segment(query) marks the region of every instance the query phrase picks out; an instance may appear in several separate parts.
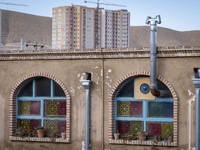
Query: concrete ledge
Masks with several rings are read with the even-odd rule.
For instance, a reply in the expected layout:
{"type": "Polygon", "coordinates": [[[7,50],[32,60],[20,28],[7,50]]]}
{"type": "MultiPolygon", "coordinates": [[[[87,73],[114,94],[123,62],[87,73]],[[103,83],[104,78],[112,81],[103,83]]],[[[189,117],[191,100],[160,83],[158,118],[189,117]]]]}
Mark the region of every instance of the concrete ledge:
{"type": "Polygon", "coordinates": [[[57,138],[50,138],[44,137],[46,138],[31,137],[21,137],[11,136],[8,138],[12,141],[17,141],[32,142],[42,142],[57,143],[70,143],[68,137],[67,139],[57,138]]]}
{"type": "MultiPolygon", "coordinates": [[[[18,51],[0,51],[0,61],[7,60],[58,60],[63,59],[63,60],[84,59],[114,59],[121,58],[119,59],[134,58],[146,58],[150,57],[150,49],[148,48],[132,48],[128,49],[104,49],[101,51],[100,49],[86,50],[83,51],[79,50],[38,50],[30,51],[32,50],[18,51]]],[[[181,46],[177,47],[158,47],[157,50],[157,57],[199,57],[200,55],[200,47],[196,46],[197,47],[191,46],[181,46]]]]}
{"type": "Polygon", "coordinates": [[[149,140],[144,141],[136,140],[125,140],[119,139],[117,140],[113,139],[112,139],[108,141],[110,142],[108,143],[112,144],[127,145],[143,145],[148,146],[148,145],[152,146],[150,145],[161,146],[177,146],[177,143],[173,142],[171,142],[159,141],[156,145],[153,141],[149,140]]]}

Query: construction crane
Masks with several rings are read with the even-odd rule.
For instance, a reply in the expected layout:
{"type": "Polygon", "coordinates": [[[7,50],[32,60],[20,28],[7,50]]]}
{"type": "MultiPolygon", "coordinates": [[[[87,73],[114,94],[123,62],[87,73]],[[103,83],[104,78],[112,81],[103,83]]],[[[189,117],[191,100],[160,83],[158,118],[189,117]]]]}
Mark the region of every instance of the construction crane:
{"type": "Polygon", "coordinates": [[[106,5],[113,6],[126,7],[125,5],[121,5],[108,3],[102,3],[98,2],[101,0],[97,0],[97,2],[89,1],[85,1],[87,0],[83,1],[86,3],[90,3],[97,4],[97,9],[99,9],[99,5],[106,5]]]}
{"type": "Polygon", "coordinates": [[[9,5],[22,6],[28,7],[28,5],[23,4],[19,4],[7,2],[0,2],[0,4],[5,5],[9,5]]]}

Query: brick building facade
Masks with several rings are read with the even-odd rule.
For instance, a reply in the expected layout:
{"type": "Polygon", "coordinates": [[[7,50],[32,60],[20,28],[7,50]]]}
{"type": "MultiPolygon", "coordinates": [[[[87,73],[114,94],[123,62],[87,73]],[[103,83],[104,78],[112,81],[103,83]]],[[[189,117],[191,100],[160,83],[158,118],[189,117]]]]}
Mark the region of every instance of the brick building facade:
{"type": "MultiPolygon", "coordinates": [[[[136,83],[138,78],[148,80],[150,73],[150,53],[149,48],[121,49],[93,49],[85,51],[54,50],[24,51],[0,51],[1,78],[0,97],[0,112],[2,120],[0,123],[0,145],[2,150],[39,149],[72,149],[76,150],[81,149],[82,143],[85,139],[85,91],[80,81],[84,78],[85,72],[90,72],[92,77],[90,115],[91,113],[90,126],[90,139],[91,149],[102,150],[123,149],[136,149],[138,150],[151,149],[154,144],[152,136],[158,133],[162,135],[162,140],[158,142],[156,146],[163,149],[171,149],[175,150],[182,149],[188,149],[188,134],[189,130],[188,107],[188,100],[193,98],[195,94],[195,89],[192,80],[194,68],[199,68],[200,47],[159,47],[157,53],[157,78],[158,82],[170,91],[171,95],[168,99],[152,98],[143,93],[144,98],[140,99],[136,98],[139,93],[136,91],[137,87],[136,83]],[[20,137],[15,135],[15,131],[20,125],[17,123],[21,120],[31,121],[38,118],[47,129],[48,127],[44,122],[49,119],[46,115],[47,99],[53,101],[57,99],[65,103],[66,115],[61,117],[57,117],[57,122],[64,120],[65,122],[62,132],[66,132],[66,139],[48,136],[44,138],[40,138],[33,136],[20,137]],[[48,79],[51,88],[60,87],[63,91],[65,96],[57,97],[54,90],[50,90],[51,96],[37,96],[37,84],[39,78],[48,79]],[[138,131],[135,127],[137,123],[142,124],[142,129],[149,133],[148,140],[142,141],[135,139],[114,139],[114,133],[119,131],[122,135],[126,133],[138,131]],[[40,114],[44,113],[43,119],[38,116],[34,118],[30,115],[24,114],[21,104],[31,101],[38,102],[41,104],[40,114]],[[31,83],[32,97],[28,96],[23,97],[20,93],[25,87],[29,87],[27,83],[31,83]],[[125,104],[132,110],[131,104],[137,105],[137,111],[133,111],[132,115],[122,110],[126,107],[125,104]],[[126,86],[134,89],[133,96],[123,96],[123,92],[127,93],[126,86]],[[164,135],[171,132],[173,140],[169,142],[164,140],[164,135]],[[160,107],[161,118],[153,109],[158,106],[160,107]],[[170,109],[162,110],[166,104],[170,109]],[[142,113],[138,114],[141,109],[142,113]],[[130,85],[133,81],[134,85],[130,85]],[[19,112],[20,108],[23,111],[19,112]],[[142,104],[143,108],[139,106],[142,104]],[[145,116],[146,112],[146,118],[141,116],[145,116]],[[36,88],[35,91],[32,87],[36,88]],[[127,125],[124,129],[125,124],[127,125]]],[[[194,130],[192,130],[192,146],[195,142],[194,130]]],[[[195,121],[193,121],[191,126],[195,127],[195,121]]],[[[193,120],[195,110],[192,110],[193,120]]],[[[55,125],[58,130],[60,125],[55,125]]]]}

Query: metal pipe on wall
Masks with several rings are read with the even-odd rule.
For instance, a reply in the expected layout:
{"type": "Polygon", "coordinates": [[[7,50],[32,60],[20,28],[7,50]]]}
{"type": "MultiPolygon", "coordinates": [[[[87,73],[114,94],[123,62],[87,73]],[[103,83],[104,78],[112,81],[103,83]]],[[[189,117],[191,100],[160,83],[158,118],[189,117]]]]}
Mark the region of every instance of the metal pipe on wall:
{"type": "Polygon", "coordinates": [[[199,146],[200,142],[200,114],[199,116],[200,112],[200,101],[199,103],[200,97],[200,78],[194,78],[192,79],[196,90],[196,150],[200,150],[200,144],[199,146]]]}
{"type": "Polygon", "coordinates": [[[0,8],[0,50],[2,50],[1,46],[2,40],[2,30],[1,32],[2,26],[2,10],[0,8]]]}
{"type": "Polygon", "coordinates": [[[89,134],[90,130],[89,132],[90,126],[89,128],[90,120],[90,94],[91,78],[91,74],[87,73],[86,74],[87,76],[87,80],[83,80],[81,81],[84,88],[85,88],[86,94],[86,107],[85,112],[86,110],[85,115],[86,115],[85,118],[85,150],[89,150],[90,132],[89,134]]]}
{"type": "Polygon", "coordinates": [[[159,90],[157,90],[156,79],[156,62],[157,46],[157,24],[160,24],[161,22],[161,20],[160,15],[157,15],[156,18],[152,18],[148,16],[146,20],[146,24],[150,24],[150,88],[152,95],[156,96],[159,97],[157,96],[164,97],[169,95],[171,94],[167,91],[159,90]]]}
{"type": "Polygon", "coordinates": [[[191,150],[191,135],[192,121],[192,115],[191,110],[192,112],[191,108],[192,110],[192,102],[195,102],[195,96],[190,100],[189,101],[189,150],[191,150]]]}

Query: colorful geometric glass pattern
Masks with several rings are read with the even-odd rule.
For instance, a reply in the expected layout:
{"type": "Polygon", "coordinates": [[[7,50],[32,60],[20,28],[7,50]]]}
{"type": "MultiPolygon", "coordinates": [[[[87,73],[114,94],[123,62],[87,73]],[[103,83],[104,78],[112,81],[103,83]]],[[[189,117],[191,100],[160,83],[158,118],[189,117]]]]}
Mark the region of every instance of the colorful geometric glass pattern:
{"type": "Polygon", "coordinates": [[[171,102],[149,102],[149,117],[159,117],[172,118],[173,116],[173,103],[171,102]]]}
{"type": "Polygon", "coordinates": [[[130,132],[130,121],[117,121],[117,131],[121,134],[123,135],[130,132]]]}
{"type": "Polygon", "coordinates": [[[66,114],[66,101],[59,101],[58,104],[57,108],[58,106],[58,115],[63,116],[67,115],[66,114]]]}
{"type": "Polygon", "coordinates": [[[117,116],[130,116],[130,101],[118,101],[117,104],[117,116]]]}
{"type": "Polygon", "coordinates": [[[131,101],[130,104],[130,116],[133,117],[142,117],[143,115],[143,102],[131,101]]]}
{"type": "Polygon", "coordinates": [[[130,129],[131,133],[134,133],[135,134],[139,131],[143,131],[144,130],[143,125],[144,123],[141,121],[131,121],[130,124],[130,129]]]}
{"type": "Polygon", "coordinates": [[[66,114],[66,101],[62,101],[54,100],[56,101],[46,100],[45,103],[45,116],[51,117],[55,117],[59,116],[60,117],[64,117],[66,114]]]}
{"type": "Polygon", "coordinates": [[[61,135],[61,133],[65,133],[66,131],[66,121],[60,120],[45,120],[44,124],[45,130],[48,136],[50,136],[56,133],[59,133],[57,134],[61,135]]]}
{"type": "Polygon", "coordinates": [[[58,132],[59,134],[64,133],[66,133],[66,121],[65,120],[61,121],[62,120],[58,121],[58,132]]]}
{"type": "Polygon", "coordinates": [[[149,137],[153,137],[157,135],[161,135],[161,123],[148,123],[148,135],[149,137]]]}
{"type": "Polygon", "coordinates": [[[41,105],[39,101],[18,101],[18,115],[40,115],[40,107],[41,105]]]}
{"type": "Polygon", "coordinates": [[[172,135],[173,133],[173,123],[161,123],[161,127],[162,137],[164,138],[166,136],[172,135]]]}
{"type": "Polygon", "coordinates": [[[173,123],[156,122],[149,122],[148,125],[148,135],[149,137],[153,137],[157,135],[161,135],[163,139],[166,135],[167,136],[172,135],[173,133],[173,123]]]}
{"type": "Polygon", "coordinates": [[[29,132],[35,130],[36,127],[40,127],[41,125],[41,120],[29,119],[18,119],[17,122],[17,128],[21,127],[27,130],[27,132],[29,132]]]}
{"type": "Polygon", "coordinates": [[[142,117],[143,115],[143,104],[142,102],[134,101],[118,101],[117,104],[117,116],[120,117],[142,117]]]}
{"type": "Polygon", "coordinates": [[[31,101],[30,104],[30,114],[33,115],[40,115],[40,109],[41,105],[39,101],[31,101]]]}
{"type": "Polygon", "coordinates": [[[130,133],[135,134],[139,131],[143,131],[144,130],[143,127],[143,122],[141,121],[117,121],[117,131],[123,135],[127,133],[130,133]]]}

